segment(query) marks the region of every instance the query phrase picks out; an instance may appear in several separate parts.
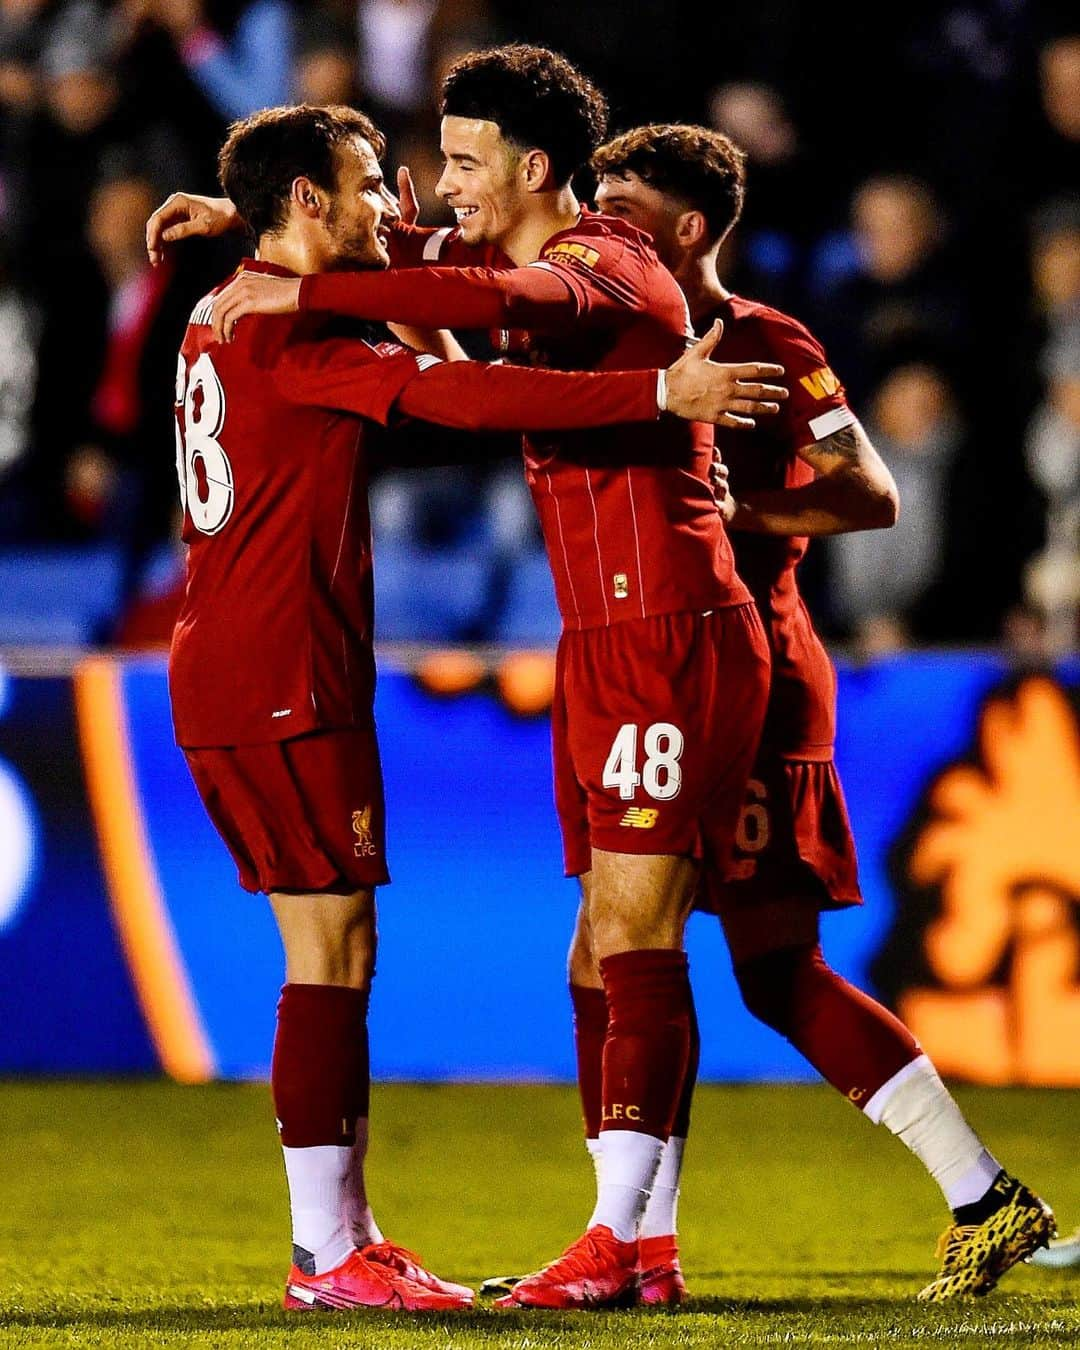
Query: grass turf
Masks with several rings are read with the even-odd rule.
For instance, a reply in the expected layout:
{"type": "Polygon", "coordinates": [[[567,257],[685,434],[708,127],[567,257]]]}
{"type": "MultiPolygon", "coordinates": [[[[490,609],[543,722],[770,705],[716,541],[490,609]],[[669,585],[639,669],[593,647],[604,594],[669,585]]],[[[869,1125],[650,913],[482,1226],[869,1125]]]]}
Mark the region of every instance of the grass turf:
{"type": "MultiPolygon", "coordinates": [[[[425,1350],[429,1347],[712,1347],[798,1344],[927,1345],[1067,1345],[1080,1343],[1080,1274],[1021,1268],[986,1300],[940,1306],[917,1305],[912,1296],[933,1271],[932,1244],[946,1217],[937,1190],[900,1145],[822,1087],[701,1088],[683,1186],[682,1247],[694,1303],[679,1313],[508,1314],[489,1309],[439,1317],[384,1314],[286,1315],[278,1307],[288,1247],[286,1194],[265,1088],[255,1085],[184,1088],[162,1083],[9,1083],[0,1083],[0,1345],[350,1347],[425,1350]]],[[[477,1283],[484,1275],[527,1270],[556,1254],[582,1228],[591,1195],[591,1168],[581,1146],[575,1095],[566,1088],[376,1086],[369,1179],[381,1224],[395,1239],[418,1249],[439,1273],[477,1283]]],[[[1064,1228],[1080,1220],[1080,1177],[1074,1154],[1080,1093],[970,1090],[959,1094],[971,1118],[1004,1160],[1055,1204],[1064,1228]]]]}

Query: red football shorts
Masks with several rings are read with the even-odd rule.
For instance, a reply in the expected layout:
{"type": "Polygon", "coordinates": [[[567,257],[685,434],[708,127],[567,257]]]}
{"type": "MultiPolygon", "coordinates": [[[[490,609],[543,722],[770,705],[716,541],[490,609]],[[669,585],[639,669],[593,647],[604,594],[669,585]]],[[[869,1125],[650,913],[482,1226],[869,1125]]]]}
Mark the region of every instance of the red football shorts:
{"type": "Polygon", "coordinates": [[[753,767],[728,866],[704,869],[699,907],[720,916],[735,965],[790,946],[817,941],[819,911],[861,904],[855,847],[841,785],[833,761],[788,760],[764,750],[753,767]]]}
{"type": "Polygon", "coordinates": [[[385,822],[382,775],[374,726],[318,732],[274,743],[183,751],[202,801],[237,865],[241,887],[252,892],[346,892],[374,886],[389,881],[385,855],[385,822]]]}
{"type": "Polygon", "coordinates": [[[746,786],[757,749],[768,696],[770,651],[755,605],[748,604],[701,613],[678,613],[625,621],[606,627],[564,633],[559,644],[552,724],[556,805],[563,834],[566,873],[571,876],[590,871],[592,848],[618,853],[729,856],[746,786]]]}

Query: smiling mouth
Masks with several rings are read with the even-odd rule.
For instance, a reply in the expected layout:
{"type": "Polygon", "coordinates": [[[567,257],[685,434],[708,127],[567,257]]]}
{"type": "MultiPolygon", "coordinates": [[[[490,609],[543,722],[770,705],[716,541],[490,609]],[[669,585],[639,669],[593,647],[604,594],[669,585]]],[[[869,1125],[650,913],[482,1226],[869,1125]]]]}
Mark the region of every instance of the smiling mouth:
{"type": "Polygon", "coordinates": [[[476,214],[479,208],[475,206],[467,206],[465,207],[454,207],[454,213],[457,220],[460,223],[465,220],[476,214]]]}

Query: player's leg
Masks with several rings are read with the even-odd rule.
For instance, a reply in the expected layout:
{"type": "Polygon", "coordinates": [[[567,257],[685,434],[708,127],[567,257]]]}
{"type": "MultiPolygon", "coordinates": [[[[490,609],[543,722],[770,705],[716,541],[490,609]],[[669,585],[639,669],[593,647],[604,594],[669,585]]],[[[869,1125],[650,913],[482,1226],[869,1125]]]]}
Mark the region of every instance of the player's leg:
{"type": "MultiPolygon", "coordinates": [[[[700,1053],[700,1039],[695,1007],[690,1001],[690,1043],[687,1069],[672,1129],[663,1149],[656,1177],[642,1217],[638,1240],[639,1302],[652,1305],[681,1303],[687,1294],[680,1264],[677,1237],[677,1213],[682,1167],[700,1053]]],[[[573,1002],[578,1081],[586,1130],[586,1145],[596,1169],[598,1186],[602,1161],[600,1126],[602,1117],[602,1064],[607,1025],[607,1005],[597,959],[593,947],[589,909],[592,873],[581,877],[582,894],[568,960],[571,997],[573,1002]]]]}
{"type": "Polygon", "coordinates": [[[590,872],[589,937],[606,999],[608,1020],[602,1055],[600,1138],[601,1159],[597,1201],[586,1233],[543,1272],[516,1285],[507,1302],[530,1306],[577,1307],[635,1297],[638,1236],[643,1216],[680,1103],[690,1054],[692,1002],[682,931],[699,879],[696,857],[706,808],[715,816],[717,834],[733,835],[767,700],[768,647],[753,605],[729,611],[668,615],[564,635],[561,643],[554,730],[556,789],[570,872],[590,872]],[[590,863],[582,866],[571,849],[582,801],[587,805],[590,863]],[[561,760],[569,762],[577,790],[568,830],[561,760]]]}
{"type": "MultiPolygon", "coordinates": [[[[601,1051],[600,1102],[596,1204],[583,1237],[541,1271],[518,1282],[500,1305],[559,1308],[610,1305],[637,1301],[638,1239],[641,1222],[680,1101],[689,1054],[691,998],[682,935],[685,918],[695,887],[697,866],[693,859],[664,855],[620,855],[594,849],[591,871],[589,929],[603,990],[587,989],[606,999],[607,1018],[601,1051]]],[[[585,1091],[591,1093],[595,1066],[589,1065],[585,1091]]]]}
{"type": "Polygon", "coordinates": [[[746,1005],[757,1017],[784,1035],[825,1078],[875,1123],[883,1124],[917,1156],[941,1189],[954,1220],[942,1245],[943,1271],[919,1296],[933,1302],[967,1293],[987,1293],[1005,1271],[1050,1239],[1054,1230],[1052,1216],[1036,1195],[1007,1174],[971,1127],[932,1064],[903,1024],[888,1010],[830,969],[817,944],[777,951],[735,968],[746,1005]]]}
{"type": "Polygon", "coordinates": [[[577,1078],[585,1132],[585,1145],[593,1163],[598,1185],[600,1162],[600,1134],[603,1108],[602,1095],[603,1051],[608,1025],[608,1007],[598,963],[594,954],[589,917],[589,899],[592,877],[590,871],[580,877],[581,897],[568,957],[568,978],[573,1017],[577,1078]]]}
{"type": "Polygon", "coordinates": [[[356,1123],[366,1119],[369,1078],[367,1051],[367,1001],[375,954],[374,887],[387,879],[383,833],[381,778],[373,728],[321,733],[275,744],[186,752],[196,785],[211,817],[238,864],[242,886],[269,894],[286,953],[286,981],[280,1001],[272,1068],[272,1087],[286,1163],[294,1225],[294,1260],[286,1283],[287,1308],[379,1306],[432,1309],[463,1306],[466,1296],[401,1274],[392,1263],[367,1260],[355,1249],[350,1198],[356,1123]]]}
{"type": "Polygon", "coordinates": [[[1028,1241],[1050,1236],[1042,1204],[1029,1191],[1009,1179],[965,1119],[930,1062],[903,1023],[877,1001],[841,977],[826,963],[819,944],[819,910],[825,906],[859,901],[853,845],[839,782],[831,762],[768,764],[758,760],[750,800],[757,828],[742,831],[733,870],[742,877],[714,890],[744,1002],[754,1015],[786,1037],[830,1084],[875,1122],[884,1124],[917,1155],[940,1186],[970,1252],[989,1252],[989,1259],[980,1263],[961,1257],[956,1243],[942,1278],[923,1292],[930,1299],[962,1292],[985,1292],[1018,1257],[1014,1253],[1028,1241]],[[984,1243],[988,1225],[1002,1240],[984,1243]]]}
{"type": "MultiPolygon", "coordinates": [[[[678,1256],[676,1218],[680,1175],[699,1054],[699,1042],[696,1015],[691,1005],[691,1033],[690,1064],[671,1135],[665,1144],[653,1189],[646,1204],[638,1244],[639,1302],[651,1304],[674,1304],[683,1301],[685,1289],[678,1256]]],[[[607,1002],[591,939],[589,908],[592,877],[590,871],[579,878],[582,894],[568,957],[568,977],[573,1016],[577,1074],[585,1131],[585,1144],[600,1186],[603,1052],[608,1022],[607,1002]]],[[[524,1276],[507,1276],[485,1280],[481,1291],[490,1295],[509,1293],[524,1276]]]]}
{"type": "Polygon", "coordinates": [[[279,1003],[271,1077],[271,1085],[290,1191],[295,1265],[305,1275],[320,1275],[340,1265],[356,1247],[351,1224],[351,1197],[357,1122],[368,1118],[369,1083],[367,1009],[375,954],[375,903],[371,889],[347,894],[272,894],[270,900],[286,955],[286,980],[279,1003]]]}

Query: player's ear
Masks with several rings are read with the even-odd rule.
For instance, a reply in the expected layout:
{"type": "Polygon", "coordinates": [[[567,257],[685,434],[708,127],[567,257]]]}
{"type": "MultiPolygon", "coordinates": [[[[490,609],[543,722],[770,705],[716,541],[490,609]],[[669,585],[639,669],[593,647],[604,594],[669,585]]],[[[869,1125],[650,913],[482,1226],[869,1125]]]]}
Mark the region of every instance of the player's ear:
{"type": "Polygon", "coordinates": [[[520,169],[524,186],[528,192],[539,192],[552,185],[550,159],[547,153],[538,149],[526,151],[520,162],[520,169]]]}
{"type": "Polygon", "coordinates": [[[708,233],[707,223],[702,212],[694,210],[681,213],[676,222],[676,240],[681,247],[688,249],[698,247],[706,240],[708,233]]]}
{"type": "Polygon", "coordinates": [[[293,180],[290,195],[292,203],[305,215],[313,219],[318,218],[323,208],[322,197],[318,188],[313,181],[302,175],[293,180]]]}

